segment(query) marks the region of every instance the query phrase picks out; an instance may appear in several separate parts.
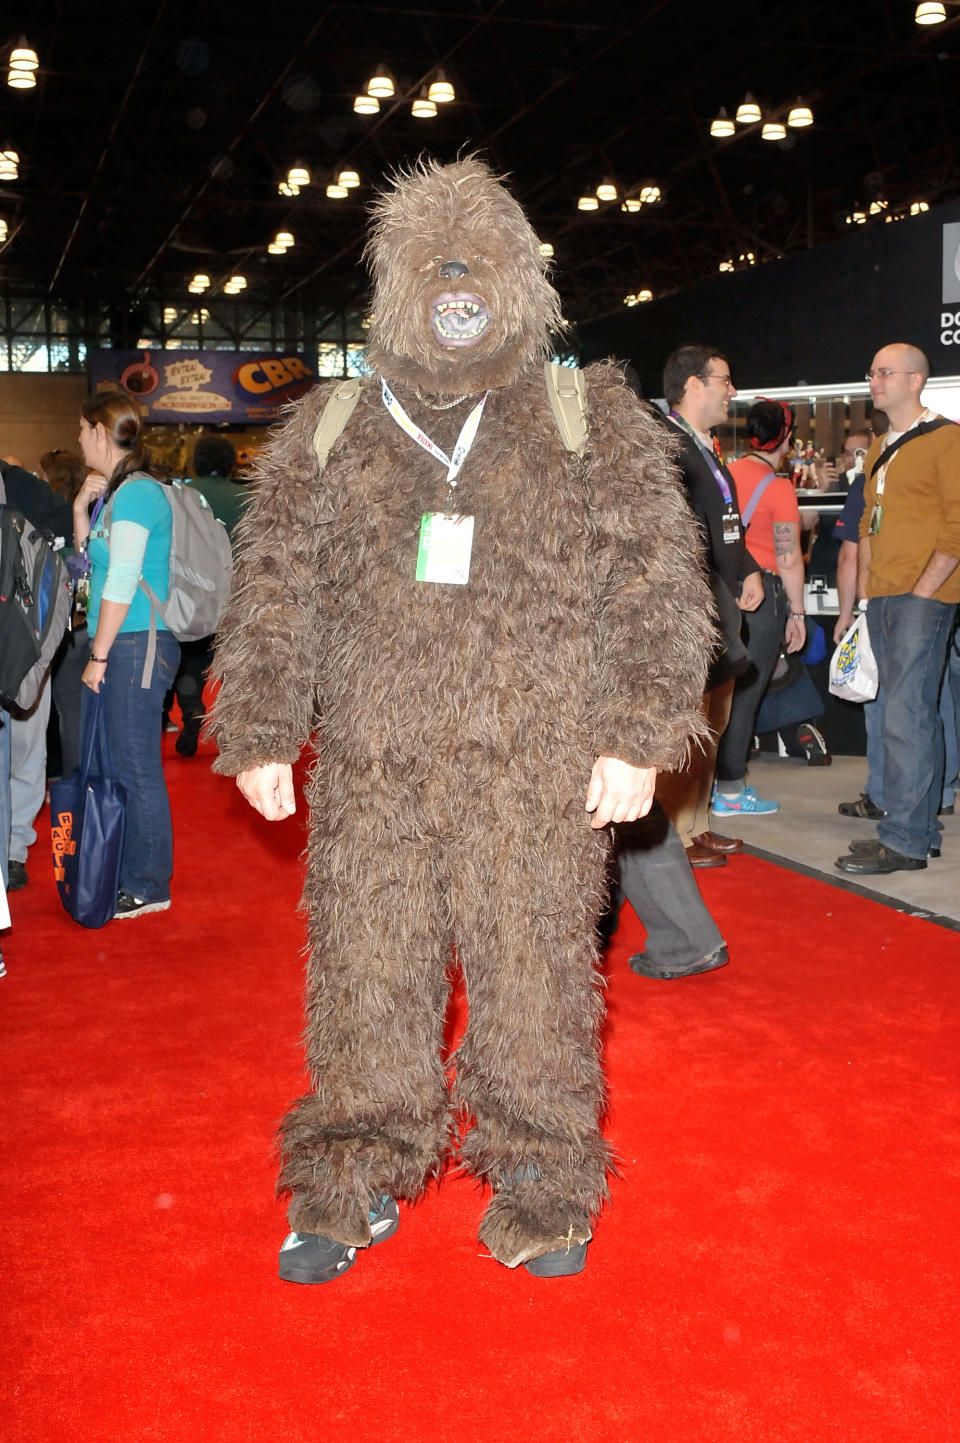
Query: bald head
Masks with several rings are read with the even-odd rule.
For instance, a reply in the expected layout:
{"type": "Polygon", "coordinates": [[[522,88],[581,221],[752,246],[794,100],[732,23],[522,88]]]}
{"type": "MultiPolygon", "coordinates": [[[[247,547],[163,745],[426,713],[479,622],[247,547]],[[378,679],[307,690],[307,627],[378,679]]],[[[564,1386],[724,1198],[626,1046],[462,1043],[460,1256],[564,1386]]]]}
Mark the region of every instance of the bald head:
{"type": "Polygon", "coordinates": [[[892,431],[899,432],[911,425],[921,413],[920,394],[929,375],[929,364],[923,352],[912,344],[901,342],[885,345],[874,356],[869,373],[871,394],[874,406],[887,414],[892,431]]]}
{"type": "Polygon", "coordinates": [[[905,371],[920,374],[924,385],[930,376],[930,365],[924,352],[912,344],[902,342],[893,344],[883,349],[897,353],[898,359],[897,364],[902,366],[905,371]]]}

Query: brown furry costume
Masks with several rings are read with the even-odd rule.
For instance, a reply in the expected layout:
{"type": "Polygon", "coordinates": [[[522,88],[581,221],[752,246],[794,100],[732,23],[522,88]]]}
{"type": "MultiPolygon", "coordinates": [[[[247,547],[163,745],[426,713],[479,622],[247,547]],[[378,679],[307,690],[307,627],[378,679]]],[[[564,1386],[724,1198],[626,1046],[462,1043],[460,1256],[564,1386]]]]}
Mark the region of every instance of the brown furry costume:
{"type": "Polygon", "coordinates": [[[330,386],[319,387],[299,403],[262,458],[256,499],[240,528],[237,582],[217,654],[223,684],[213,719],[223,773],[296,758],[316,726],[319,751],[309,790],[311,825],[304,903],[310,919],[306,1046],[313,1089],[282,1122],[282,1187],[291,1190],[290,1227],[356,1245],[369,1243],[369,1190],[414,1197],[450,1148],[453,1115],[475,1120],[459,1148],[465,1166],[496,1189],[479,1234],[496,1258],[510,1266],[590,1236],[589,1218],[606,1196],[594,927],[605,889],[608,833],[592,830],[583,802],[595,757],[608,754],[639,766],[673,766],[701,726],[698,709],[713,635],[692,522],[676,484],[665,432],[648,419],[612,365],[586,371],[590,440],[583,460],[564,449],[551,415],[540,363],[559,309],[524,212],[483,164],[471,158],[452,165],[421,164],[377,202],[371,243],[375,325],[367,356],[413,418],[448,454],[477,395],[492,387],[474,446],[461,472],[456,508],[476,518],[469,585],[418,584],[414,576],[421,513],[443,509],[446,471],[395,424],[381,402],[379,375],[371,378],[321,477],[310,444],[330,386]],[[429,323],[436,295],[458,288],[438,270],[455,259],[469,269],[461,284],[487,305],[492,320],[476,346],[443,346],[429,323]],[[457,1056],[457,1101],[452,1106],[441,1056],[447,964],[454,941],[467,983],[470,1030],[457,1056]],[[543,1180],[514,1179],[515,1168],[536,1162],[543,1180]]]}

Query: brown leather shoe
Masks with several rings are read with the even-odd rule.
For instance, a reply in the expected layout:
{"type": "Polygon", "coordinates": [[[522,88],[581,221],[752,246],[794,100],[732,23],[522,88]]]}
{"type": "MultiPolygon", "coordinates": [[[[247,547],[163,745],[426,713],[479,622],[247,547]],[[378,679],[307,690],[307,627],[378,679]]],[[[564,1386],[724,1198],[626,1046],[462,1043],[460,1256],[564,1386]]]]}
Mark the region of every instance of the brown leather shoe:
{"type": "Polygon", "coordinates": [[[686,856],[691,866],[695,868],[709,868],[727,865],[727,856],[699,845],[695,840],[692,845],[686,849],[686,856]]]}
{"type": "Polygon", "coordinates": [[[734,838],[708,830],[691,838],[694,844],[711,852],[725,854],[730,854],[742,852],[744,844],[742,839],[734,838]]]}

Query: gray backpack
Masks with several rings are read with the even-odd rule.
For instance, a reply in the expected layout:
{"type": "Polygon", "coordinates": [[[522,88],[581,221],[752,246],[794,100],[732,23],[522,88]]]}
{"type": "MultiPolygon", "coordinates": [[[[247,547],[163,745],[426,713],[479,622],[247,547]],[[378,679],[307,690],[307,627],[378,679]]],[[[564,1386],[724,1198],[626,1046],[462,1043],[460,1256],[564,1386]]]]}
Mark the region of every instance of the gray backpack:
{"type": "MultiPolygon", "coordinates": [[[[216,630],[230,594],[233,562],[230,542],[226,527],[216,516],[203,494],[182,482],[175,481],[161,488],[170,505],[172,522],[168,598],[162,603],[142,576],[138,585],[148,598],[151,607],[149,640],[141,686],[149,685],[153,669],[156,645],[156,619],[158,615],[178,641],[187,642],[209,636],[216,630]]],[[[105,527],[112,507],[112,497],[104,512],[105,527]]],[[[138,472],[126,479],[144,479],[138,472]]]]}

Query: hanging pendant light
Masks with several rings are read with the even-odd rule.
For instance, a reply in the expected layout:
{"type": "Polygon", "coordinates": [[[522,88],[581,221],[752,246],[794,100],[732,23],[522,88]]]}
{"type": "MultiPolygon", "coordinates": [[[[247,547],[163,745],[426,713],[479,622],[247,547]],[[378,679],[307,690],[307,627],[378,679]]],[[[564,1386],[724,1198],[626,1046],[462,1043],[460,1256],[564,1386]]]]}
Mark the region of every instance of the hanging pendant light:
{"type": "Polygon", "coordinates": [[[326,194],[327,198],[340,200],[347,197],[349,193],[347,188],[337,182],[332,182],[326,186],[326,194]]]}
{"type": "Polygon", "coordinates": [[[352,169],[345,169],[340,171],[336,183],[348,189],[357,188],[360,184],[360,178],[358,173],[352,169]]]}
{"type": "Polygon", "coordinates": [[[22,36],[19,43],[10,53],[7,83],[12,88],[21,89],[34,88],[36,84],[36,73],[39,63],[36,51],[27,45],[25,40],[22,36]]]}
{"type": "Polygon", "coordinates": [[[439,69],[434,80],[430,85],[428,92],[428,98],[436,104],[446,104],[455,100],[455,91],[452,83],[447,80],[443,70],[439,69]]]}
{"type": "Polygon", "coordinates": [[[278,193],[283,196],[290,198],[295,197],[300,194],[300,187],[285,180],[281,180],[278,184],[278,193]]]}
{"type": "Polygon", "coordinates": [[[7,181],[13,181],[19,179],[19,153],[12,149],[5,149],[0,152],[0,180],[7,181]]]}
{"type": "Polygon", "coordinates": [[[353,103],[353,111],[359,114],[375,114],[379,112],[380,108],[379,100],[373,96],[365,94],[361,94],[356,96],[353,103]]]}
{"type": "Polygon", "coordinates": [[[295,244],[295,240],[293,234],[288,231],[279,231],[274,238],[274,244],[278,245],[285,249],[292,248],[295,244]]]}
{"type": "Polygon", "coordinates": [[[366,87],[367,94],[378,99],[391,98],[395,92],[395,82],[385,64],[381,62],[377,66],[374,74],[369,80],[366,87]]]}
{"type": "Polygon", "coordinates": [[[416,118],[434,118],[437,114],[437,107],[436,102],[430,99],[424,87],[413,101],[411,107],[411,115],[416,118]]]}
{"type": "Polygon", "coordinates": [[[722,138],[732,136],[736,130],[735,122],[728,115],[725,107],[721,107],[717,116],[712,120],[709,133],[713,138],[722,138]]]}
{"type": "Polygon", "coordinates": [[[661,188],[657,185],[648,185],[641,188],[639,195],[640,204],[655,204],[661,201],[662,197],[661,188]]]}
{"type": "Polygon", "coordinates": [[[553,244],[548,242],[541,242],[539,245],[539,254],[546,258],[553,258],[555,253],[553,244]]]}
{"type": "Polygon", "coordinates": [[[915,10],[915,23],[919,25],[935,25],[946,21],[946,10],[942,0],[921,0],[915,10]]]}
{"type": "Polygon", "coordinates": [[[284,255],[286,252],[286,247],[277,243],[276,240],[268,244],[267,249],[269,255],[284,255]]]}
{"type": "Polygon", "coordinates": [[[649,289],[645,288],[637,292],[636,297],[638,303],[645,303],[651,301],[653,298],[653,292],[649,289]]]}
{"type": "Polygon", "coordinates": [[[626,197],[621,204],[621,211],[632,214],[639,212],[642,208],[642,203],[640,199],[636,197],[626,197]]]}
{"type": "Polygon", "coordinates": [[[288,185],[295,186],[299,189],[311,185],[311,175],[309,170],[301,163],[297,161],[289,170],[286,178],[288,185]]]}
{"type": "Polygon", "coordinates": [[[616,185],[610,178],[605,178],[596,189],[596,195],[599,200],[605,202],[616,201],[618,194],[616,185]]]}
{"type": "Polygon", "coordinates": [[[787,125],[791,128],[802,128],[812,125],[814,121],[812,110],[799,98],[787,116],[787,125]]]}
{"type": "Polygon", "coordinates": [[[786,127],[780,122],[765,122],[762,128],[761,139],[768,141],[780,141],[786,139],[786,127]]]}
{"type": "Polygon", "coordinates": [[[582,196],[578,199],[577,206],[580,211],[594,211],[599,209],[599,201],[595,195],[582,196]]]}
{"type": "Polygon", "coordinates": [[[738,108],[736,114],[736,122],[744,125],[758,123],[762,117],[761,109],[750,92],[748,90],[743,101],[738,108]]]}

